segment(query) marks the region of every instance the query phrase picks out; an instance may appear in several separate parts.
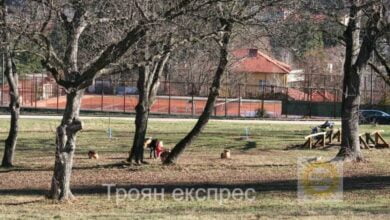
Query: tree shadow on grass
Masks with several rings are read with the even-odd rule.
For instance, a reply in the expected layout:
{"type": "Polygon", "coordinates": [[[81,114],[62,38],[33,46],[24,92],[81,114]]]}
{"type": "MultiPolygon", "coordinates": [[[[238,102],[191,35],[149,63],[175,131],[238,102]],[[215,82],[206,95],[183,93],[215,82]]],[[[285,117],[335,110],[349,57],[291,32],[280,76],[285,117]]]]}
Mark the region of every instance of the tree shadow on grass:
{"type": "Polygon", "coordinates": [[[257,143],[254,141],[247,141],[246,145],[240,150],[244,151],[247,151],[251,149],[253,149],[257,147],[257,143]]]}
{"type": "Polygon", "coordinates": [[[37,203],[41,202],[45,200],[45,198],[40,198],[42,199],[37,199],[29,201],[12,202],[0,203],[0,205],[11,206],[15,206],[24,205],[37,203]]]}
{"type": "MultiPolygon", "coordinates": [[[[108,164],[89,166],[75,166],[71,169],[74,170],[81,170],[100,169],[106,169],[115,168],[119,169],[122,168],[124,169],[129,167],[130,166],[127,162],[123,161],[121,162],[108,164]]],[[[13,166],[15,167],[7,168],[0,168],[0,173],[20,172],[45,172],[45,171],[49,172],[53,171],[53,167],[46,167],[30,168],[19,166],[13,166]]]]}
{"type": "MultiPolygon", "coordinates": [[[[238,188],[244,190],[249,189],[253,189],[257,192],[269,192],[273,191],[286,192],[296,192],[297,188],[297,180],[292,179],[290,180],[266,181],[260,182],[253,182],[241,184],[196,183],[190,183],[186,182],[174,184],[153,184],[123,185],[119,184],[111,187],[111,193],[115,193],[115,187],[119,188],[123,188],[127,190],[134,189],[138,189],[140,190],[146,188],[151,189],[157,192],[171,193],[178,189],[188,190],[195,189],[193,190],[202,189],[228,189],[232,190],[238,188]]],[[[345,177],[343,183],[344,187],[342,191],[347,192],[363,190],[390,190],[390,176],[360,176],[358,177],[345,177]]],[[[88,186],[72,186],[72,192],[76,195],[92,195],[96,194],[107,195],[108,190],[107,186],[99,185],[92,185],[88,186]]],[[[45,189],[0,189],[0,195],[45,195],[48,191],[45,189]]]]}
{"type": "MultiPolygon", "coordinates": [[[[303,144],[293,144],[288,146],[283,150],[309,150],[311,149],[307,146],[303,146],[303,144]]],[[[310,150],[317,150],[326,151],[330,150],[334,148],[340,147],[340,144],[328,144],[324,147],[320,146],[321,147],[317,146],[314,147],[310,150]]]]}

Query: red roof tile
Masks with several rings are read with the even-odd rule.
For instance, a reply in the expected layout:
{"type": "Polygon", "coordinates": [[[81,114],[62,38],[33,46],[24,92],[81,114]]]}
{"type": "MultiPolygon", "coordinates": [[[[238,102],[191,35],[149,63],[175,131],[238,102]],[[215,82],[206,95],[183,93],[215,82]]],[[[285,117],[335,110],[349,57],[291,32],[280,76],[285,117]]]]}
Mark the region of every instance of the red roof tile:
{"type": "Polygon", "coordinates": [[[288,96],[293,99],[296,100],[303,101],[322,102],[334,102],[336,99],[335,94],[332,93],[327,91],[317,90],[313,90],[310,98],[310,93],[306,93],[298,89],[293,88],[289,88],[288,91],[288,96]]]}
{"type": "Polygon", "coordinates": [[[237,59],[233,65],[233,71],[237,72],[254,73],[276,73],[287,74],[291,71],[291,67],[287,64],[272,58],[265,54],[260,52],[255,49],[239,49],[232,52],[233,56],[237,59]]]}

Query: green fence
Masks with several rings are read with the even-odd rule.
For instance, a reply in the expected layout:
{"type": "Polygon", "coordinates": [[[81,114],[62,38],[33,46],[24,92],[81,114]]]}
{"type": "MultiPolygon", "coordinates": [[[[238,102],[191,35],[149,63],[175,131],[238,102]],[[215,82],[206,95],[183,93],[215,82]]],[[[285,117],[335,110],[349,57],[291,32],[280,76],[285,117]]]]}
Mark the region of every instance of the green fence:
{"type": "MultiPolygon", "coordinates": [[[[332,117],[341,117],[341,102],[320,102],[298,101],[283,101],[282,112],[283,115],[288,115],[309,116],[332,117]]],[[[380,110],[385,112],[390,113],[390,106],[372,105],[361,105],[359,109],[373,109],[380,110]]]]}
{"type": "Polygon", "coordinates": [[[311,116],[332,117],[340,117],[341,107],[341,103],[318,102],[300,101],[284,101],[283,103],[282,110],[282,114],[287,115],[311,116]]]}

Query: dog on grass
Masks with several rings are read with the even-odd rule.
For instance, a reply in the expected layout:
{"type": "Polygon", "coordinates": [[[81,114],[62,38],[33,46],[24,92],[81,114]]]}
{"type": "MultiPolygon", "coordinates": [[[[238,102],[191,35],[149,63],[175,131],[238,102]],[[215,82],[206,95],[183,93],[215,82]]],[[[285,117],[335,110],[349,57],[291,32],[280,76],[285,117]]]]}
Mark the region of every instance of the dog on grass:
{"type": "Polygon", "coordinates": [[[164,149],[160,156],[162,162],[164,162],[167,158],[171,152],[171,150],[170,149],[166,149],[165,151],[164,149]]]}
{"type": "Polygon", "coordinates": [[[163,142],[158,139],[147,138],[144,143],[144,147],[147,148],[149,148],[150,152],[150,159],[154,158],[155,159],[159,158],[164,150],[163,147],[163,142]]]}
{"type": "Polygon", "coordinates": [[[95,160],[99,159],[99,156],[97,152],[92,150],[91,149],[88,153],[88,158],[91,159],[97,159],[95,160]]]}
{"type": "Polygon", "coordinates": [[[231,157],[230,150],[224,150],[221,154],[221,159],[230,159],[231,157]]]}

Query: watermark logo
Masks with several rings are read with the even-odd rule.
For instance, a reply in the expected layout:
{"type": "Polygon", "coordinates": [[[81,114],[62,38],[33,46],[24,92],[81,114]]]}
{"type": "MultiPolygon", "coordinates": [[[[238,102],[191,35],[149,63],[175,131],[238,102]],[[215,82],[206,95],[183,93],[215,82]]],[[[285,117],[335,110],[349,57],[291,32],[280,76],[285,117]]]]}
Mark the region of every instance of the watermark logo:
{"type": "Polygon", "coordinates": [[[317,158],[298,158],[298,200],[329,200],[338,201],[342,200],[343,194],[343,168],[342,163],[336,160],[317,158]]]}
{"type": "Polygon", "coordinates": [[[164,201],[168,195],[175,201],[198,201],[213,200],[218,202],[221,204],[228,200],[244,200],[251,201],[255,200],[256,192],[253,188],[249,188],[245,189],[237,188],[229,189],[231,188],[176,188],[167,192],[166,192],[164,188],[128,188],[119,187],[115,184],[103,184],[103,187],[107,187],[107,195],[108,200],[115,200],[116,204],[118,205],[123,202],[129,201],[142,200],[159,200],[164,201]]]}

